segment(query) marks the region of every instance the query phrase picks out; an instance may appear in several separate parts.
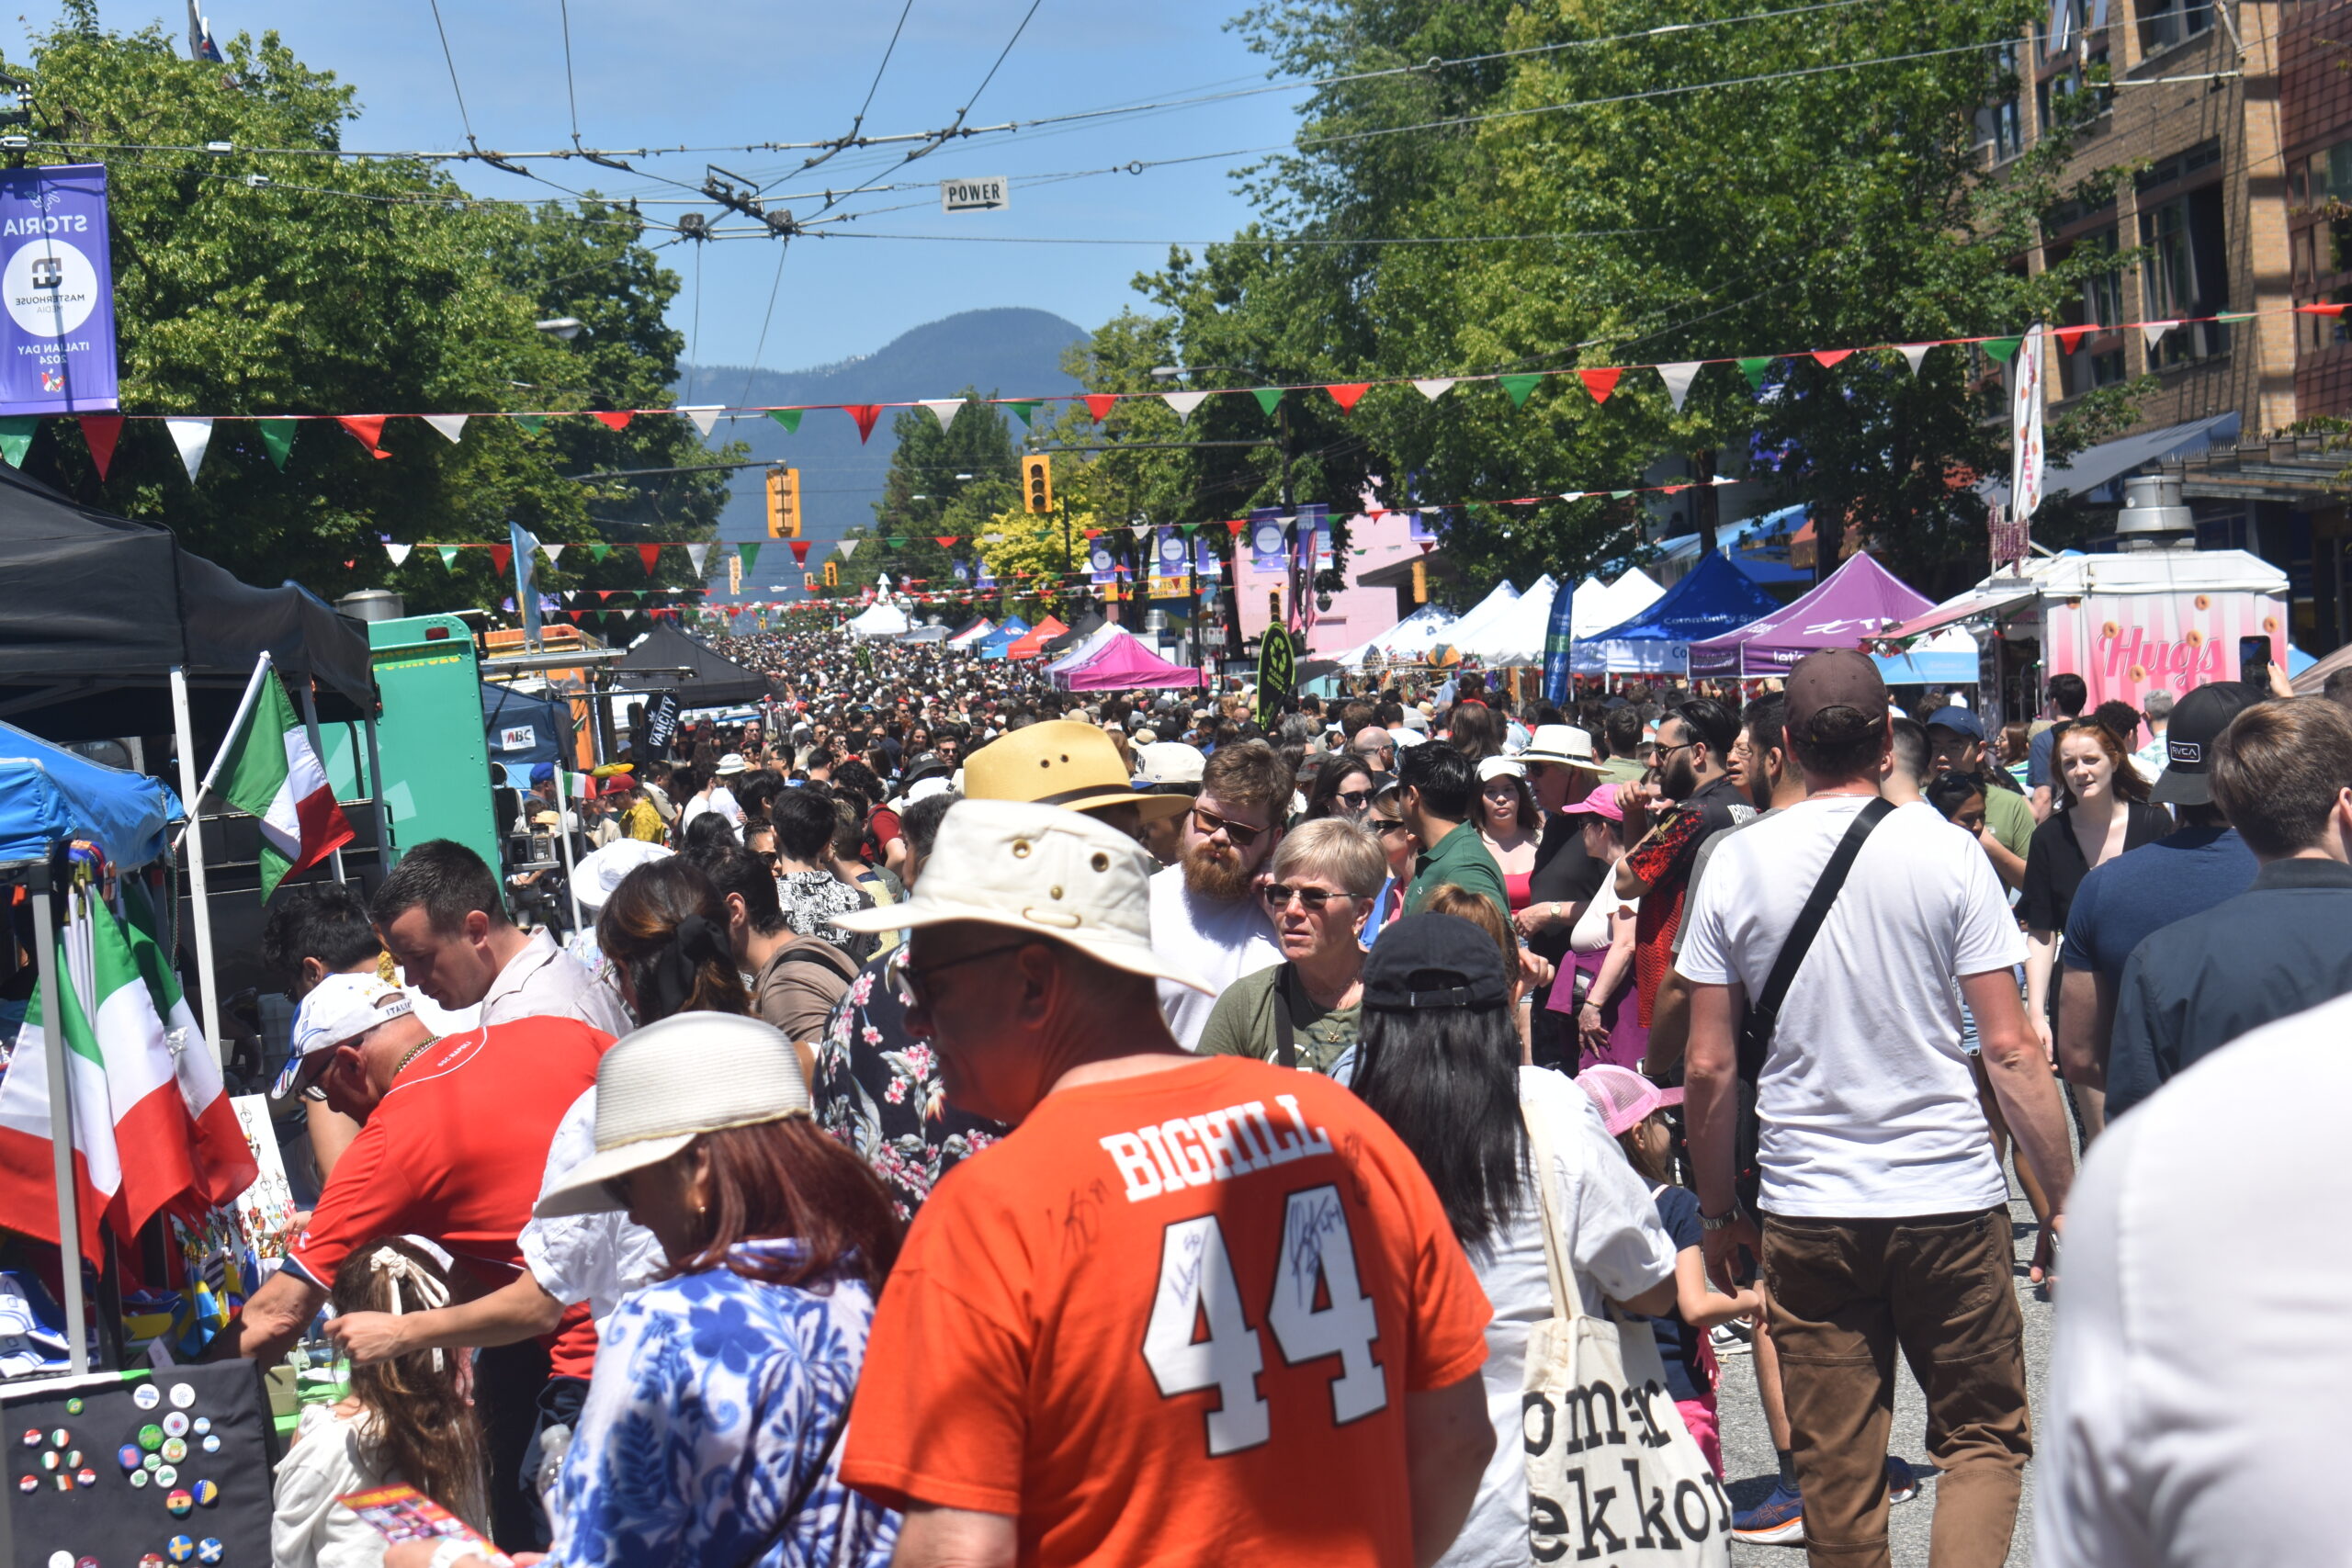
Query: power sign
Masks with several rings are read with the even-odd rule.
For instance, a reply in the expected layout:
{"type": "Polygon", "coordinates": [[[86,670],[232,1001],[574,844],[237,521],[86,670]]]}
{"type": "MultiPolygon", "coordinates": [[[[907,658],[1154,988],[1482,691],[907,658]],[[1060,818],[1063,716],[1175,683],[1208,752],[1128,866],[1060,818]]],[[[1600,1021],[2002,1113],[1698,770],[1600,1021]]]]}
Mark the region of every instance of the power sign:
{"type": "Polygon", "coordinates": [[[0,171],[0,415],[49,414],[111,411],[118,407],[118,368],[107,206],[107,170],[93,164],[0,171]]]}

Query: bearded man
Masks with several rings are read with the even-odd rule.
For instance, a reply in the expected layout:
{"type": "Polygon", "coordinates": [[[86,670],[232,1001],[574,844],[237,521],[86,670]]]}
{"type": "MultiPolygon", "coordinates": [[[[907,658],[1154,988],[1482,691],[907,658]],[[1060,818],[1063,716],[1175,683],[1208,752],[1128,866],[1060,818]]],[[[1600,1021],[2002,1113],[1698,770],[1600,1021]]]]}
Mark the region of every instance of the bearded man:
{"type": "Polygon", "coordinates": [[[1161,1010],[1170,1030],[1187,1050],[1195,1049],[1217,995],[1241,976],[1281,963],[1283,956],[1259,888],[1261,870],[1269,863],[1295,784],[1291,771],[1265,741],[1252,740],[1220,745],[1203,766],[1200,792],[1182,820],[1181,858],[1150,878],[1150,915],[1153,947],[1160,956],[1207,983],[1208,992],[1161,981],[1159,989],[1161,1010]]]}

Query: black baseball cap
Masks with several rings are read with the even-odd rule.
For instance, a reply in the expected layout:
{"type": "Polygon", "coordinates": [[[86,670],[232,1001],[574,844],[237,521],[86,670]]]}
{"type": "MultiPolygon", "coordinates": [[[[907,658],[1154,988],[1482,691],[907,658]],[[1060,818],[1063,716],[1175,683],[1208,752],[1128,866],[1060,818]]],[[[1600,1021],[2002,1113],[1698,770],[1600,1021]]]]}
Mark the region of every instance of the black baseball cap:
{"type": "Polygon", "coordinates": [[[1365,1008],[1399,1011],[1453,1008],[1501,1009],[1510,1003],[1510,989],[1497,942],[1487,932],[1463,917],[1419,912],[1398,919],[1378,936],[1363,965],[1362,1002],[1365,1008]]]}
{"type": "Polygon", "coordinates": [[[2168,764],[2152,787],[2151,797],[2155,803],[2172,806],[2200,806],[2211,803],[2210,766],[2215,742],[2236,715],[2262,699],[2262,695],[2240,681],[2222,681],[2198,686],[2175,705],[2165,736],[2168,764]]]}

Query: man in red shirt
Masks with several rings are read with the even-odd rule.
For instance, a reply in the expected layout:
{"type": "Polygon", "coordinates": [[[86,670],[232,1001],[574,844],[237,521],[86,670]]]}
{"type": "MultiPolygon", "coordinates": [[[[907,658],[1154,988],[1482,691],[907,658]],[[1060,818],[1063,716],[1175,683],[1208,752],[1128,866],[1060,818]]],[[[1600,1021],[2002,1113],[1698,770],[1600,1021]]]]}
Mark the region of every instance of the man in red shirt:
{"type": "Polygon", "coordinates": [[[894,1567],[1306,1562],[1351,1568],[1427,1568],[1459,1531],[1495,1441],[1479,1378],[1489,1306],[1424,1173],[1385,1124],[1332,1081],[1250,1059],[1193,1057],[1170,1035],[1156,1001],[1155,977],[1198,986],[1150,946],[1148,885],[1154,863],[1131,839],[1085,816],[1036,803],[968,799],[950,808],[910,903],[842,916],[854,929],[913,928],[899,975],[910,1032],[935,1045],[951,1104],[1018,1125],[1002,1142],[956,1167],[920,1212],[877,1308],[841,1468],[843,1482],[907,1515],[894,1567]]]}
{"type": "MultiPolygon", "coordinates": [[[[535,1015],[435,1040],[413,1010],[406,993],[369,975],[332,974],[305,998],[294,1029],[294,1052],[274,1092],[315,1097],[365,1124],[340,1159],[281,1269],[260,1286],[216,1342],[212,1354],[277,1360],[323,1305],[343,1260],[378,1236],[414,1234],[431,1239],[453,1255],[458,1274],[483,1291],[503,1284],[525,1264],[517,1239],[537,1196],[557,1124],[571,1103],[594,1086],[597,1064],[611,1037],[572,1019],[535,1015]]],[[[552,1337],[480,1352],[474,1387],[491,1451],[494,1535],[509,1550],[545,1544],[520,1478],[521,1457],[534,1427],[538,1393],[552,1371],[585,1379],[594,1364],[595,1334],[584,1305],[569,1311],[552,1337]]]]}

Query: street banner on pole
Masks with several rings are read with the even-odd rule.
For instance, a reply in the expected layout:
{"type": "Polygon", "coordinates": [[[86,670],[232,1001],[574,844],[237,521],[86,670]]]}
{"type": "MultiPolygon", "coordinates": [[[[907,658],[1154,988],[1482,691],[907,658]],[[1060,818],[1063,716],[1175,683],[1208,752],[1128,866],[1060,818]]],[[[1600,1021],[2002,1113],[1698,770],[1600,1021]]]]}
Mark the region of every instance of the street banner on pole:
{"type": "Polygon", "coordinates": [[[2042,495],[2044,467],[2042,415],[2043,400],[2043,329],[2038,325],[2026,333],[2013,362],[2011,519],[2021,526],[2029,522],[2042,495]]]}
{"type": "Polygon", "coordinates": [[[1544,691],[1545,702],[1563,706],[1568,699],[1573,652],[1573,620],[1575,588],[1573,581],[1563,581],[1556,589],[1545,635],[1544,691]]]}
{"type": "Polygon", "coordinates": [[[1269,626],[1262,637],[1257,682],[1255,719],[1261,728],[1270,729],[1293,699],[1295,684],[1295,650],[1290,635],[1281,626],[1269,626]]]}
{"type": "Polygon", "coordinates": [[[0,415],[40,415],[113,411],[118,407],[118,366],[107,203],[107,170],[100,164],[73,164],[0,171],[0,415]]]}

